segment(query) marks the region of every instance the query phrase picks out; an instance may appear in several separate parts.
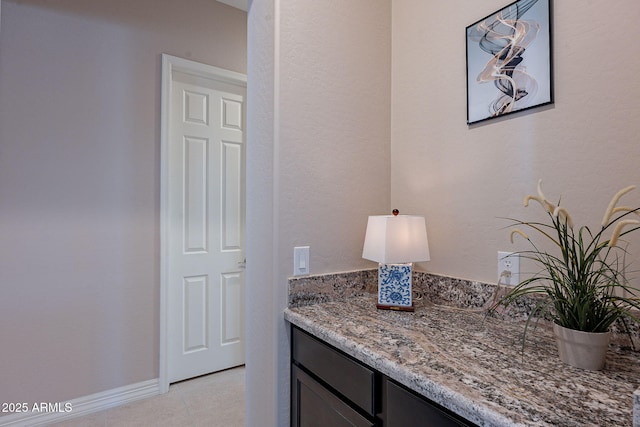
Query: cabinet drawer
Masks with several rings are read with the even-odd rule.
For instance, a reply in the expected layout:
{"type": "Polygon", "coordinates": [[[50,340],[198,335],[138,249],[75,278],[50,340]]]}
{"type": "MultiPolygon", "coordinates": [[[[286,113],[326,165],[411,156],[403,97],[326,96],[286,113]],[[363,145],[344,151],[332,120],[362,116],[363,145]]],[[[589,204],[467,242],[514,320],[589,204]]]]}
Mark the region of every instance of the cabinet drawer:
{"type": "Polygon", "coordinates": [[[361,415],[354,409],[339,399],[296,366],[292,365],[292,409],[291,426],[296,427],[374,427],[373,423],[361,415]]]}
{"type": "Polygon", "coordinates": [[[467,421],[434,403],[408,390],[385,377],[382,384],[383,396],[383,415],[385,427],[427,426],[434,427],[472,427],[475,425],[467,421]]]}
{"type": "Polygon", "coordinates": [[[371,415],[375,415],[374,398],[374,371],[351,358],[343,354],[297,328],[294,326],[292,334],[292,355],[295,362],[302,366],[356,405],[371,415]]]}

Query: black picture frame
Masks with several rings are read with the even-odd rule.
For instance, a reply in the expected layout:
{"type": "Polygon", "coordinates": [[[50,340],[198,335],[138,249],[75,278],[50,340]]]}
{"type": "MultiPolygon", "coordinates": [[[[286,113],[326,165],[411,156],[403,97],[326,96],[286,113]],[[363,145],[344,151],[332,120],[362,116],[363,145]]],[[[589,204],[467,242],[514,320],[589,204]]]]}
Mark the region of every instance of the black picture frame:
{"type": "Polygon", "coordinates": [[[553,103],[552,24],[552,0],[518,0],[466,27],[466,72],[467,94],[467,124],[472,124],[553,103]]]}

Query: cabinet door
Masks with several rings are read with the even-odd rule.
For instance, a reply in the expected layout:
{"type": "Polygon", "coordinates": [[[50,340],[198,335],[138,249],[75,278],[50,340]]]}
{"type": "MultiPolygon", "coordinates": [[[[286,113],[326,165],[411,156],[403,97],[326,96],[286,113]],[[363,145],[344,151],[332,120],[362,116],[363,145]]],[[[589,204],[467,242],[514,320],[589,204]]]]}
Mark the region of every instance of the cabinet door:
{"type": "Polygon", "coordinates": [[[385,427],[449,427],[472,426],[474,424],[466,422],[438,406],[438,405],[418,396],[392,381],[384,377],[383,384],[383,418],[385,427]]]}
{"type": "Polygon", "coordinates": [[[372,423],[338,398],[295,365],[291,365],[292,387],[292,414],[291,423],[292,427],[374,427],[372,423]]]}

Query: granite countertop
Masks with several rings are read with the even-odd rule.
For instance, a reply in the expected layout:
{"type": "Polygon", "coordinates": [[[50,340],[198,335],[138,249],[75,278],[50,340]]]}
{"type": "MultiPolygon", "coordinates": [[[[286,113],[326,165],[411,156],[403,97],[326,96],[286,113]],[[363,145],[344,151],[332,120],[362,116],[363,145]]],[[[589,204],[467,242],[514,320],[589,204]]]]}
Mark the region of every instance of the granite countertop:
{"type": "Polygon", "coordinates": [[[545,324],[528,331],[526,346],[522,354],[523,323],[487,317],[481,309],[463,308],[434,304],[426,300],[415,301],[416,309],[414,313],[379,310],[375,309],[376,295],[366,293],[344,299],[285,309],[285,319],[424,396],[481,426],[634,426],[634,392],[640,384],[640,366],[637,353],[612,345],[609,350],[605,370],[597,372],[585,371],[565,364],[559,360],[551,329],[545,324]]]}

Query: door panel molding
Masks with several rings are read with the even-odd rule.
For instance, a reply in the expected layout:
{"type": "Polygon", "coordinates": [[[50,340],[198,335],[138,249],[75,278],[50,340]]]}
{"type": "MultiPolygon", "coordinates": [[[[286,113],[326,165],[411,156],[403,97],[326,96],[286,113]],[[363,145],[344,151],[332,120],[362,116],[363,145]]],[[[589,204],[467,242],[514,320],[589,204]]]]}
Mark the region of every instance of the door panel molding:
{"type": "MultiPolygon", "coordinates": [[[[169,226],[169,162],[170,128],[171,96],[174,77],[174,73],[179,72],[188,76],[196,81],[200,79],[212,80],[228,86],[247,88],[247,76],[243,74],[169,55],[163,53],[162,58],[161,117],[161,152],[160,167],[161,173],[160,190],[160,305],[159,328],[160,332],[159,353],[159,373],[158,378],[160,393],[166,393],[169,388],[168,361],[168,336],[169,330],[168,317],[169,267],[168,263],[170,251],[168,246],[169,226]]],[[[235,111],[233,102],[224,105],[224,119],[230,130],[237,130],[245,127],[242,115],[235,111]]],[[[194,94],[194,98],[189,100],[189,118],[196,122],[207,116],[201,110],[208,107],[207,100],[194,94]]]]}

